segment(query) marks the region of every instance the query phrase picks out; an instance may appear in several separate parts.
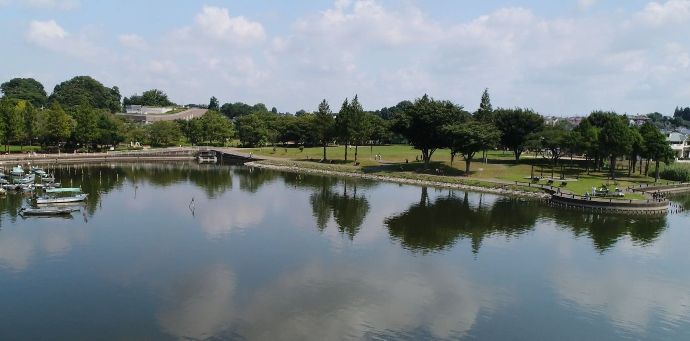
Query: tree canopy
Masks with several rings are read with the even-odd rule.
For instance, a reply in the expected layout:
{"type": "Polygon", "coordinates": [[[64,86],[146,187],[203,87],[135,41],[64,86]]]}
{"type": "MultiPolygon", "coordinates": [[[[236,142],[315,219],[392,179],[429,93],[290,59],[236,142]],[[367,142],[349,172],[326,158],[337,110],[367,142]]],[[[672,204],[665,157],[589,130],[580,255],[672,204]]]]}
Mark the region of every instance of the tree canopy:
{"type": "Polygon", "coordinates": [[[448,143],[451,153],[451,164],[456,154],[460,153],[465,161],[465,173],[468,174],[470,173],[471,162],[476,152],[495,147],[500,142],[500,132],[491,123],[481,122],[475,119],[471,119],[461,123],[452,124],[444,127],[444,132],[448,137],[448,143]]]}
{"type": "Polygon", "coordinates": [[[525,148],[527,142],[530,135],[539,131],[544,127],[544,118],[530,109],[514,108],[516,109],[502,109],[500,108],[495,111],[495,120],[497,128],[501,131],[501,141],[502,145],[510,149],[514,152],[515,160],[518,161],[525,148]]]}
{"type": "Polygon", "coordinates": [[[70,111],[82,104],[86,104],[92,108],[97,109],[104,109],[113,113],[121,111],[120,99],[121,101],[121,96],[117,87],[109,88],[89,76],[78,76],[56,85],[48,100],[52,102],[58,102],[63,109],[70,111]]]}
{"type": "Polygon", "coordinates": [[[46,105],[48,98],[43,86],[40,82],[32,78],[14,78],[7,82],[0,84],[0,90],[2,91],[4,99],[17,100],[25,100],[32,104],[35,107],[41,107],[46,105]]]}
{"type": "Polygon", "coordinates": [[[138,105],[160,107],[164,107],[175,106],[176,104],[170,101],[166,93],[161,90],[157,89],[153,89],[142,92],[142,95],[135,94],[128,98],[129,97],[123,97],[123,105],[127,106],[130,105],[138,105]]]}
{"type": "Polygon", "coordinates": [[[421,151],[425,168],[428,169],[431,158],[433,154],[437,149],[446,147],[448,140],[443,129],[445,126],[461,122],[469,118],[469,113],[465,112],[462,107],[448,101],[434,99],[425,94],[420,98],[416,99],[412,106],[401,112],[394,119],[394,130],[404,136],[413,147],[421,151]]]}

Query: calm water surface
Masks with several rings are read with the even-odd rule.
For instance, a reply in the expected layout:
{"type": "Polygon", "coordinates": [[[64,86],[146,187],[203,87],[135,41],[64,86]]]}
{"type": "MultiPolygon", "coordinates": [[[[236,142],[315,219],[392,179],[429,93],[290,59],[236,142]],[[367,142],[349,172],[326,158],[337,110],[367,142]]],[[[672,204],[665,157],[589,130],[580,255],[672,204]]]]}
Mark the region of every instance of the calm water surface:
{"type": "MultiPolygon", "coordinates": [[[[372,339],[508,339],[515,340],[690,339],[690,216],[684,213],[660,217],[629,217],[554,210],[534,202],[492,195],[266,171],[238,166],[200,166],[192,164],[109,164],[58,168],[55,173],[64,186],[81,186],[90,195],[85,207],[70,219],[42,218],[22,219],[16,212],[29,199],[16,195],[0,200],[0,340],[74,339],[281,339],[289,340],[372,339]]],[[[690,206],[690,198],[680,198],[678,204],[690,206]]]]}

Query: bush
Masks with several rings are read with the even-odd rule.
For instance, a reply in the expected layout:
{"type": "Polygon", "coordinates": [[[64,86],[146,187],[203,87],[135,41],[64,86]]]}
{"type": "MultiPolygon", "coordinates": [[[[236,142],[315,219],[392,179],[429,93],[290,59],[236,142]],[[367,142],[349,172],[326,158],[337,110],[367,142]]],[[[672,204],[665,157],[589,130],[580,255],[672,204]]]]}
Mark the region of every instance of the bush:
{"type": "Polygon", "coordinates": [[[676,167],[668,167],[660,171],[659,175],[661,179],[673,181],[686,182],[690,182],[690,169],[682,167],[674,166],[676,167]]]}

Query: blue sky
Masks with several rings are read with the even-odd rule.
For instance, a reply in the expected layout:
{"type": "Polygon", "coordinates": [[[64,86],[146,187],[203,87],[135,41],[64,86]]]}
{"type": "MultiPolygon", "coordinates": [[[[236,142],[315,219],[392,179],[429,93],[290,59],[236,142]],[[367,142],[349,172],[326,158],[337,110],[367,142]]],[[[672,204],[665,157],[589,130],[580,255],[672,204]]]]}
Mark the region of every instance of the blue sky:
{"type": "Polygon", "coordinates": [[[593,0],[536,1],[500,0],[467,1],[438,0],[179,1],[0,0],[0,43],[6,47],[0,65],[0,81],[16,77],[34,77],[44,84],[49,93],[57,83],[77,75],[91,75],[108,86],[117,85],[125,97],[152,88],[163,89],[177,103],[206,103],[212,94],[223,101],[263,102],[282,111],[313,110],[323,97],[334,107],[357,92],[366,109],[375,109],[428,93],[434,97],[452,100],[474,111],[484,88],[489,87],[494,106],[530,107],[546,115],[583,115],[594,109],[613,110],[623,113],[671,112],[678,105],[690,105],[690,0],[643,1],[593,0]]]}

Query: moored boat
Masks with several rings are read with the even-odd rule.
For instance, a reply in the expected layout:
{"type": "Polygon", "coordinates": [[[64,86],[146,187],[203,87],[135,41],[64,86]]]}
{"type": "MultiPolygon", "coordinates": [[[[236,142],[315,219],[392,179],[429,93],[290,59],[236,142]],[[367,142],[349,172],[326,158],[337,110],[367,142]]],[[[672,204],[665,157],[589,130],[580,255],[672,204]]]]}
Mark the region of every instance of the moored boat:
{"type": "Polygon", "coordinates": [[[14,166],[10,172],[10,174],[13,176],[24,176],[24,170],[21,165],[17,165],[15,168],[14,166]]]}
{"type": "Polygon", "coordinates": [[[48,174],[41,168],[39,167],[31,167],[31,171],[32,173],[37,175],[41,177],[42,177],[48,174]]]}
{"type": "Polygon", "coordinates": [[[45,174],[40,176],[41,183],[42,182],[51,182],[51,183],[55,181],[55,179],[54,175],[45,173],[47,174],[45,174]]]}
{"type": "Polygon", "coordinates": [[[34,182],[36,177],[35,174],[29,174],[21,178],[16,178],[14,179],[14,183],[19,184],[29,184],[34,182]]]}
{"type": "Polygon", "coordinates": [[[81,192],[81,188],[50,188],[45,190],[45,195],[37,198],[35,203],[39,204],[69,203],[84,201],[87,197],[87,194],[81,192]]]}
{"type": "Polygon", "coordinates": [[[79,210],[78,208],[68,207],[52,207],[32,208],[24,208],[20,209],[19,213],[23,216],[49,216],[64,215],[68,215],[74,212],[79,210]]]}
{"type": "Polygon", "coordinates": [[[207,150],[202,150],[198,152],[197,159],[199,163],[216,163],[218,159],[215,151],[207,150]]]}

